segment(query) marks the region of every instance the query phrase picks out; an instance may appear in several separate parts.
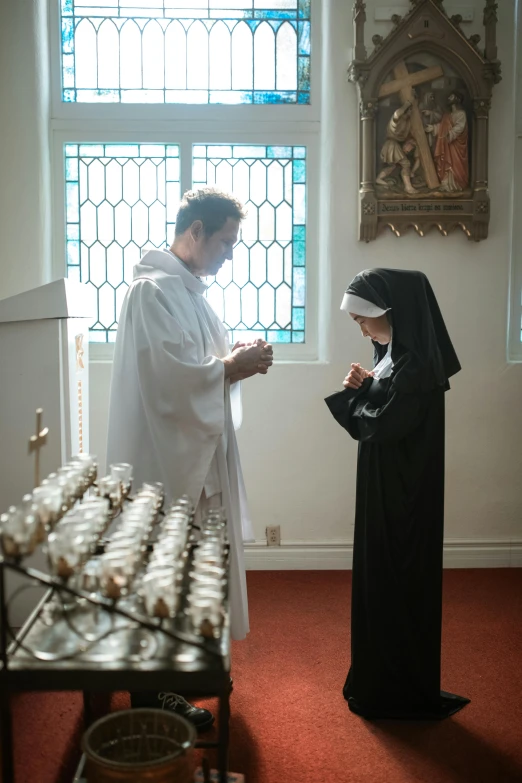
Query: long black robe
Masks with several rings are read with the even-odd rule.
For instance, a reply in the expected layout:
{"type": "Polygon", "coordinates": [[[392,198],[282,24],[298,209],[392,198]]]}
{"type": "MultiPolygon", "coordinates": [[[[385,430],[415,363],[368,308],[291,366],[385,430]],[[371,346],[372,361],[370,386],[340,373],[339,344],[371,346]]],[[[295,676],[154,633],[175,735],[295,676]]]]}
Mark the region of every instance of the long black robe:
{"type": "MultiPolygon", "coordinates": [[[[447,368],[436,382],[429,383],[430,370],[434,378],[433,364],[416,362],[413,354],[398,343],[401,337],[410,344],[402,318],[402,333],[394,326],[394,370],[390,378],[379,380],[367,379],[360,390],[344,390],[325,399],[336,421],[359,443],[358,457],[352,591],[352,637],[351,666],[343,691],[351,710],[368,718],[432,719],[446,717],[464,706],[469,700],[440,691],[440,672],[444,498],[444,395],[447,388],[448,366],[443,352],[435,366],[447,368]],[[408,368],[401,380],[398,376],[403,367],[408,368]]],[[[364,285],[354,286],[353,292],[379,305],[392,306],[391,322],[401,324],[401,317],[393,315],[396,280],[390,285],[391,270],[386,270],[388,287],[379,298],[364,285]]],[[[404,282],[411,283],[413,274],[396,270],[404,301],[404,282]]],[[[418,312],[410,321],[421,331],[418,312]]],[[[376,362],[383,353],[382,346],[376,346],[376,362]]],[[[419,293],[417,283],[410,288],[413,296],[419,293]]],[[[429,284],[422,274],[422,287],[429,284]]]]}

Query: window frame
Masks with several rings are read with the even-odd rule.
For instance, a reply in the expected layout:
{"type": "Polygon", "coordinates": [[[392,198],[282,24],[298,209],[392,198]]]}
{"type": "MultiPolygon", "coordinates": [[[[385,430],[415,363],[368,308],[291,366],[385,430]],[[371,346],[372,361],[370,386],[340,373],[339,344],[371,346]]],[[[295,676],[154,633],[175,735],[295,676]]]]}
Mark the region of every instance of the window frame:
{"type": "Polygon", "coordinates": [[[149,103],[145,104],[133,103],[70,103],[62,101],[61,30],[60,0],[48,0],[49,4],[50,36],[51,114],[54,119],[67,119],[88,120],[96,118],[100,120],[145,120],[149,121],[188,120],[211,121],[231,123],[248,120],[256,123],[269,121],[286,123],[320,120],[321,39],[320,26],[322,0],[311,0],[311,39],[310,104],[234,104],[230,105],[216,104],[149,103]]]}
{"type": "MultiPolygon", "coordinates": [[[[277,360],[287,362],[313,362],[319,359],[318,321],[319,313],[319,263],[320,115],[321,43],[320,26],[322,0],[313,0],[311,10],[311,103],[307,105],[291,104],[278,105],[260,104],[221,105],[217,104],[109,104],[62,102],[61,30],[60,0],[49,0],[50,44],[53,222],[53,276],[62,278],[67,271],[65,248],[65,178],[63,145],[67,143],[142,142],[178,144],[180,149],[180,193],[192,187],[192,145],[214,143],[307,146],[306,264],[305,343],[277,344],[277,360]]],[[[90,344],[91,361],[111,362],[115,344],[94,343],[90,344]]]]}
{"type": "Polygon", "coordinates": [[[522,3],[517,1],[514,37],[515,57],[514,80],[515,131],[514,146],[514,178],[512,196],[512,224],[510,286],[508,320],[508,337],[507,354],[508,361],[515,363],[522,363],[522,223],[516,219],[522,203],[522,43],[519,39],[522,28],[522,3]]]}
{"type": "MultiPolygon", "coordinates": [[[[174,130],[169,122],[169,128],[150,129],[146,132],[111,129],[60,128],[53,131],[53,202],[56,207],[53,222],[53,272],[55,277],[62,277],[66,268],[66,232],[64,147],[65,143],[123,143],[130,142],[178,144],[180,152],[180,186],[181,192],[191,187],[192,169],[192,145],[197,144],[262,144],[301,145],[307,147],[307,245],[306,262],[305,343],[276,343],[278,358],[284,361],[312,361],[318,359],[318,268],[318,232],[317,217],[319,213],[319,145],[316,133],[293,132],[284,134],[280,132],[274,137],[266,131],[257,134],[250,131],[247,136],[237,129],[233,133],[226,131],[205,132],[199,125],[197,131],[174,130]]],[[[89,348],[92,360],[111,361],[114,353],[114,343],[101,343],[91,342],[89,348]]]]}

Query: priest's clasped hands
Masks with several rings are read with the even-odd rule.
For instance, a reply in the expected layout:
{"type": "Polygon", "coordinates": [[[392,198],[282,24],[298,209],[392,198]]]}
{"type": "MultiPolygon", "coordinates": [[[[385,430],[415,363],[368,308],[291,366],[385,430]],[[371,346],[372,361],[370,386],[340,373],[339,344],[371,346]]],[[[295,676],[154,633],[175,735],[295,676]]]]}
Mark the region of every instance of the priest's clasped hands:
{"type": "Polygon", "coordinates": [[[359,389],[366,378],[373,377],[374,373],[365,369],[358,363],[352,363],[350,372],[343,382],[344,388],[359,389]]]}
{"type": "Polygon", "coordinates": [[[257,374],[267,374],[269,368],[273,363],[273,346],[260,338],[250,342],[237,342],[228,356],[223,359],[225,367],[225,377],[230,379],[231,383],[251,377],[257,374]]]}

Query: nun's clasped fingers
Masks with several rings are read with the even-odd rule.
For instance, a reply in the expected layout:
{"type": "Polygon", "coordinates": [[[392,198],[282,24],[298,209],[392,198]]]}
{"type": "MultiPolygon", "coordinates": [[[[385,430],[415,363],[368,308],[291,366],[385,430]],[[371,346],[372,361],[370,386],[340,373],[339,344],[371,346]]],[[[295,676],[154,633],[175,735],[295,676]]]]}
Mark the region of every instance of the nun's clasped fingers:
{"type": "Polygon", "coordinates": [[[359,389],[366,378],[373,376],[373,372],[370,372],[361,367],[360,363],[352,363],[350,372],[343,382],[345,388],[359,389]]]}

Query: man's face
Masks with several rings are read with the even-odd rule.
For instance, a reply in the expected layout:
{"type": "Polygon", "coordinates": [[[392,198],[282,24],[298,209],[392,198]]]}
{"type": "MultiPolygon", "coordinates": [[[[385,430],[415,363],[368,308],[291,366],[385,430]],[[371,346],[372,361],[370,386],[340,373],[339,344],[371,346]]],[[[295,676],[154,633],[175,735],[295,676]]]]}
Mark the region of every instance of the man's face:
{"type": "Polygon", "coordinates": [[[232,259],[234,246],[237,242],[239,233],[240,221],[229,217],[223,227],[210,236],[205,234],[199,220],[190,228],[194,239],[194,247],[193,258],[195,271],[201,276],[213,276],[217,274],[225,262],[232,259]]]}
{"type": "Polygon", "coordinates": [[[457,97],[452,93],[448,98],[448,104],[451,106],[458,103],[457,97]]]}

